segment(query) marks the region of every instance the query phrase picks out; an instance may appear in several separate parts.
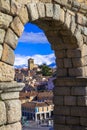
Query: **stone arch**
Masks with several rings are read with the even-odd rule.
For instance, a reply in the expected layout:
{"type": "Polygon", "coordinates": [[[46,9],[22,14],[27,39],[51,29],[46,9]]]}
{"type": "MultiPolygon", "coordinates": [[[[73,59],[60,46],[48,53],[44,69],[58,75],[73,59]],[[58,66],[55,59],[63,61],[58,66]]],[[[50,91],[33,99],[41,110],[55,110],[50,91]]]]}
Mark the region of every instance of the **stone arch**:
{"type": "Polygon", "coordinates": [[[18,92],[24,84],[18,84],[14,82],[13,83],[14,77],[14,72],[13,68],[14,60],[14,55],[13,50],[16,48],[18,37],[20,37],[23,31],[23,27],[25,23],[30,22],[34,23],[44,30],[45,33],[48,39],[51,44],[53,50],[55,51],[57,67],[57,73],[58,73],[56,81],[55,79],[54,100],[55,105],[54,116],[54,126],[55,130],[64,130],[68,129],[71,130],[86,129],[86,125],[85,121],[87,120],[86,116],[87,114],[86,97],[85,99],[86,93],[86,88],[87,64],[86,59],[87,61],[87,44],[86,46],[87,40],[87,19],[85,15],[85,10],[83,15],[81,9],[81,4],[76,1],[76,3],[72,2],[69,2],[65,1],[65,4],[63,1],[59,2],[59,0],[54,0],[54,2],[50,2],[50,0],[46,3],[42,2],[36,1],[28,1],[27,5],[26,3],[20,3],[12,1],[11,6],[11,11],[7,5],[8,8],[3,7],[3,3],[2,5],[0,15],[1,19],[0,20],[1,21],[0,26],[0,33],[2,33],[2,37],[0,40],[1,51],[0,54],[0,81],[4,83],[0,83],[0,90],[1,90],[0,94],[2,106],[4,110],[4,113],[2,113],[2,118],[0,122],[0,125],[7,124],[9,124],[8,125],[1,127],[2,130],[5,126],[5,130],[10,129],[11,125],[16,129],[20,130],[21,128],[20,123],[16,123],[20,120],[20,107],[21,106],[17,104],[20,104],[18,100],[12,100],[18,98],[18,92]],[[16,113],[14,113],[13,111],[12,105],[15,106],[16,113]],[[13,114],[11,117],[10,113],[11,113],[13,112],[13,114]],[[9,97],[9,92],[12,97],[9,97]],[[73,8],[70,7],[71,3],[73,8]],[[10,110],[7,110],[9,106],[10,110]],[[5,118],[7,113],[7,119],[5,118]],[[9,99],[13,99],[11,100],[9,102],[9,99]],[[80,113],[83,112],[83,115],[80,113]],[[5,112],[5,116],[3,116],[4,114],[5,112]],[[74,7],[74,12],[73,10],[74,7]]]}

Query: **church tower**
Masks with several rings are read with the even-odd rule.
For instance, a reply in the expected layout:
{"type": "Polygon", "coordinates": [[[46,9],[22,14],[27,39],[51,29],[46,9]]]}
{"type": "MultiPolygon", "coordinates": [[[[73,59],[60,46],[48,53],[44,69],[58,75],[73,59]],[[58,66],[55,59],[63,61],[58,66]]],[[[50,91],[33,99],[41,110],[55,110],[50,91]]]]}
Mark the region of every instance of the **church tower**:
{"type": "Polygon", "coordinates": [[[31,70],[34,68],[34,59],[30,58],[29,60],[28,58],[28,69],[31,70]]]}

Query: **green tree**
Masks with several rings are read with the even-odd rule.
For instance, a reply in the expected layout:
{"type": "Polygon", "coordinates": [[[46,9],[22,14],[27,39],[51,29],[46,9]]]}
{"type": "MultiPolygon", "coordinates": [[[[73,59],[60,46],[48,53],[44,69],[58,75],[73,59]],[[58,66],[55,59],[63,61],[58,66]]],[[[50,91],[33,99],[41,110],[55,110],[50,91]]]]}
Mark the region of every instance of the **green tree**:
{"type": "Polygon", "coordinates": [[[52,69],[48,66],[45,64],[41,65],[40,67],[42,71],[41,72],[43,76],[51,76],[52,74],[52,69]]]}

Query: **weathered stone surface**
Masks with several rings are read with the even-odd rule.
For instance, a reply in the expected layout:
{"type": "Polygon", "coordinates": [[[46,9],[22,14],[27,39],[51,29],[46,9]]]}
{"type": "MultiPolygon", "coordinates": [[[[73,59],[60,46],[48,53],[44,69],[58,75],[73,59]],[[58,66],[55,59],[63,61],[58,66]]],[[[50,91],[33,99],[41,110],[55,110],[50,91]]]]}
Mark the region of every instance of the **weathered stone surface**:
{"type": "Polygon", "coordinates": [[[80,121],[82,126],[86,126],[87,128],[87,118],[80,118],[80,121]]]}
{"type": "Polygon", "coordinates": [[[5,92],[9,91],[12,92],[13,92],[14,89],[16,93],[17,92],[19,92],[15,90],[18,88],[21,89],[26,85],[23,83],[18,83],[15,81],[11,81],[9,82],[1,82],[0,85],[0,89],[4,91],[5,92]]]}
{"type": "Polygon", "coordinates": [[[12,21],[13,17],[12,19],[12,16],[5,14],[0,12],[0,28],[2,28],[7,29],[9,25],[12,21]]]}
{"type": "Polygon", "coordinates": [[[71,16],[69,12],[67,10],[65,18],[65,25],[69,28],[70,28],[71,18],[71,16]]]}
{"type": "Polygon", "coordinates": [[[18,41],[18,38],[13,31],[9,28],[7,31],[5,39],[5,43],[6,43],[11,47],[14,49],[15,49],[18,41]]]}
{"type": "Polygon", "coordinates": [[[77,39],[77,43],[79,46],[79,47],[83,45],[83,38],[79,29],[77,29],[75,33],[76,39],[77,39]]]}
{"type": "Polygon", "coordinates": [[[10,99],[8,100],[13,99],[18,99],[19,97],[19,92],[10,92],[6,93],[2,93],[1,95],[1,99],[3,100],[7,100],[10,99]]]}
{"type": "Polygon", "coordinates": [[[54,93],[56,97],[56,95],[59,96],[70,96],[70,87],[55,87],[54,90],[55,88],[55,92],[54,93]],[[58,90],[60,91],[57,91],[58,90]]]}
{"type": "Polygon", "coordinates": [[[2,90],[0,90],[0,95],[2,92],[2,90]]]}
{"type": "Polygon", "coordinates": [[[60,18],[59,18],[61,22],[63,22],[64,24],[65,18],[65,13],[63,9],[60,9],[60,18]]]}
{"type": "Polygon", "coordinates": [[[17,0],[11,0],[11,12],[13,15],[17,15],[22,6],[20,2],[17,0]]]}
{"type": "Polygon", "coordinates": [[[87,55],[87,45],[85,44],[84,44],[81,49],[82,58],[83,57],[87,55]]]}
{"type": "Polygon", "coordinates": [[[13,130],[11,129],[16,130],[21,130],[22,128],[22,127],[20,122],[12,124],[6,126],[5,129],[6,130],[13,130]]]}
{"type": "Polygon", "coordinates": [[[3,49],[3,48],[1,44],[0,47],[0,60],[2,55],[3,49]]]}
{"type": "Polygon", "coordinates": [[[84,68],[80,67],[78,68],[73,68],[69,69],[69,76],[74,76],[75,77],[84,75],[84,68]]]}
{"type": "Polygon", "coordinates": [[[0,43],[1,45],[4,41],[5,34],[5,30],[1,29],[0,30],[0,43]]]}
{"type": "Polygon", "coordinates": [[[53,98],[53,102],[57,105],[64,105],[64,97],[62,96],[56,96],[53,98]]]}
{"type": "Polygon", "coordinates": [[[2,61],[3,61],[11,65],[15,64],[14,63],[14,60],[15,58],[13,50],[6,44],[4,42],[3,52],[2,57],[2,61]]]}
{"type": "Polygon", "coordinates": [[[11,24],[11,27],[18,36],[21,36],[24,29],[24,27],[21,21],[18,16],[17,17],[16,16],[11,24]]]}
{"type": "Polygon", "coordinates": [[[59,20],[60,14],[60,5],[55,4],[54,6],[54,10],[53,19],[58,20],[59,20]]]}
{"type": "Polygon", "coordinates": [[[32,3],[27,5],[29,14],[30,15],[30,19],[33,21],[39,18],[39,16],[37,8],[36,3],[32,3]]]}
{"type": "Polygon", "coordinates": [[[57,59],[66,58],[66,51],[64,50],[57,50],[59,51],[55,51],[56,58],[57,57],[59,58],[57,59]]]}
{"type": "Polygon", "coordinates": [[[7,112],[7,121],[8,123],[12,123],[20,121],[21,117],[21,102],[18,100],[8,100],[10,101],[5,101],[7,112]]]}
{"type": "Polygon", "coordinates": [[[10,10],[10,0],[0,0],[0,10],[6,12],[8,12],[9,14],[10,10]]]}
{"type": "Polygon", "coordinates": [[[20,122],[12,124],[10,124],[5,126],[5,125],[0,127],[0,130],[13,130],[11,129],[17,130],[21,130],[22,128],[22,127],[20,122]]]}
{"type": "Polygon", "coordinates": [[[42,3],[38,3],[37,6],[39,14],[40,19],[41,18],[45,17],[45,5],[42,3]]]}
{"type": "Polygon", "coordinates": [[[87,36],[87,27],[84,27],[82,31],[85,36],[87,36]]]}
{"type": "Polygon", "coordinates": [[[87,118],[87,107],[81,107],[75,106],[77,107],[71,107],[71,116],[75,116],[79,117],[80,116],[81,117],[82,116],[87,118]]]}
{"type": "Polygon", "coordinates": [[[55,119],[54,121],[56,125],[57,123],[57,122],[61,124],[61,123],[64,124],[65,124],[65,116],[61,116],[57,115],[59,116],[54,115],[55,119]]]}
{"type": "Polygon", "coordinates": [[[70,49],[72,50],[67,50],[67,54],[66,52],[68,58],[77,58],[75,57],[80,58],[81,56],[81,50],[79,49],[70,49]]]}
{"type": "Polygon", "coordinates": [[[71,59],[67,58],[64,58],[64,67],[67,68],[71,68],[72,66],[72,64],[71,59]]]}
{"type": "Polygon", "coordinates": [[[56,62],[58,66],[58,68],[64,68],[64,63],[63,59],[57,59],[56,62]]]}
{"type": "Polygon", "coordinates": [[[70,124],[79,125],[79,117],[72,117],[68,116],[67,118],[66,116],[66,120],[67,124],[70,124]]]}
{"type": "Polygon", "coordinates": [[[4,125],[6,122],[6,112],[5,103],[1,101],[0,102],[0,125],[4,125]]]}
{"type": "Polygon", "coordinates": [[[51,3],[53,1],[51,0],[40,0],[40,2],[51,3]]]}
{"type": "Polygon", "coordinates": [[[6,130],[5,127],[6,126],[2,126],[1,125],[0,130],[6,130]]]}
{"type": "Polygon", "coordinates": [[[46,6],[46,17],[53,17],[53,4],[49,3],[47,3],[46,6]]]}
{"type": "Polygon", "coordinates": [[[74,96],[65,96],[64,99],[64,104],[67,105],[71,106],[76,105],[76,97],[74,96]]]}
{"type": "Polygon", "coordinates": [[[13,81],[14,79],[14,70],[12,66],[5,64],[7,63],[0,62],[0,81],[13,81]]]}
{"type": "Polygon", "coordinates": [[[73,58],[72,61],[73,66],[76,67],[80,67],[84,65],[84,62],[82,58],[73,58]]]}
{"type": "Polygon", "coordinates": [[[79,106],[83,106],[87,105],[87,96],[78,96],[77,99],[77,103],[79,106]]]}
{"type": "Polygon", "coordinates": [[[79,87],[72,87],[71,92],[72,95],[76,95],[81,96],[81,95],[85,96],[86,94],[85,89],[87,88],[81,87],[77,88],[79,87]]]}
{"type": "Polygon", "coordinates": [[[57,77],[58,75],[58,77],[67,76],[67,70],[64,68],[61,69],[60,67],[57,71],[58,73],[57,77]]]}
{"type": "Polygon", "coordinates": [[[67,106],[56,106],[54,111],[54,115],[55,113],[57,115],[58,112],[58,115],[62,115],[62,116],[65,115],[67,116],[70,115],[70,108],[67,106]]]}
{"type": "Polygon", "coordinates": [[[74,34],[76,28],[75,17],[76,16],[72,16],[71,19],[71,24],[70,28],[72,33],[74,34]]]}
{"type": "Polygon", "coordinates": [[[22,6],[18,13],[18,15],[24,25],[25,24],[28,22],[29,22],[28,14],[28,10],[27,10],[26,6],[22,6]]]}
{"type": "Polygon", "coordinates": [[[81,25],[85,26],[87,21],[86,16],[85,18],[82,14],[78,13],[77,16],[76,22],[81,25]]]}

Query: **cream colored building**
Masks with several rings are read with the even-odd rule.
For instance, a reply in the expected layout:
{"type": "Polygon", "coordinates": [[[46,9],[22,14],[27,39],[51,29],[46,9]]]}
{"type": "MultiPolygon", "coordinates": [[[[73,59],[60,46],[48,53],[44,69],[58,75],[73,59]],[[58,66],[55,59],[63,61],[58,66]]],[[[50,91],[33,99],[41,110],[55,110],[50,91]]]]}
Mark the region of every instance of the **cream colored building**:
{"type": "Polygon", "coordinates": [[[31,101],[33,102],[29,102],[22,104],[22,116],[28,117],[26,118],[30,120],[36,120],[34,121],[40,120],[51,119],[53,114],[54,104],[50,101],[43,102],[31,101]]]}

